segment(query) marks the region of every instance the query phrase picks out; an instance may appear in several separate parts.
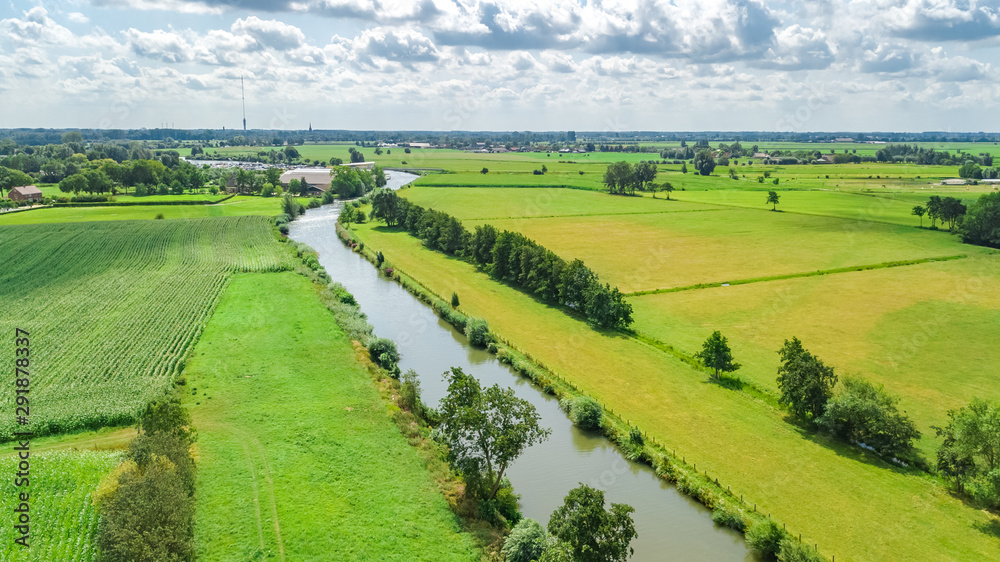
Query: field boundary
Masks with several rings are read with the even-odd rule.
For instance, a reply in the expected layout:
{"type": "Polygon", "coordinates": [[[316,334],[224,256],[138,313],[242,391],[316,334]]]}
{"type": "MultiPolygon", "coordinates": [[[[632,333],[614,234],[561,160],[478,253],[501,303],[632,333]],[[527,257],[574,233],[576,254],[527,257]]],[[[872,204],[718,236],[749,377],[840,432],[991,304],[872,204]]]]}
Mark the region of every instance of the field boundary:
{"type": "Polygon", "coordinates": [[[213,205],[221,203],[236,196],[236,194],[232,194],[217,200],[211,201],[181,200],[182,201],[134,201],[118,202],[114,201],[100,202],[79,202],[53,203],[50,207],[62,208],[85,207],[104,207],[127,206],[172,206],[195,205],[213,205]]]}
{"type": "Polygon", "coordinates": [[[874,264],[836,268],[831,269],[780,275],[719,282],[712,282],[672,288],[666,288],[638,291],[623,294],[627,297],[635,297],[648,295],[670,293],[701,289],[721,287],[808,277],[882,269],[964,259],[968,258],[968,254],[959,254],[957,255],[885,262],[874,264]]]}
{"type": "Polygon", "coordinates": [[[519,216],[477,218],[461,219],[463,222],[499,220],[549,219],[558,218],[614,216],[633,215],[669,214],[699,212],[725,212],[729,209],[684,209],[686,210],[664,211],[646,211],[624,212],[598,213],[567,214],[557,215],[519,216]]]}

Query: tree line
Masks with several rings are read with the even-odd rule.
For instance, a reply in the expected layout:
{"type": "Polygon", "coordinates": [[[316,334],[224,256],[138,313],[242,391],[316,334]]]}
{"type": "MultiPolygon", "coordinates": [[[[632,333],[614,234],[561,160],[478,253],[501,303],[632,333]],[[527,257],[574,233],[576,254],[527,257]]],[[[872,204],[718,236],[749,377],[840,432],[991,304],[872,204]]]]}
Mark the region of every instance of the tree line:
{"type": "Polygon", "coordinates": [[[517,232],[499,231],[491,225],[478,225],[473,233],[466,229],[459,220],[445,213],[413,204],[390,190],[382,189],[372,193],[373,217],[385,221],[388,226],[401,226],[411,234],[423,240],[427,246],[450,255],[461,257],[485,270],[494,278],[517,287],[547,302],[562,305],[584,314],[590,322],[602,328],[624,328],[632,323],[632,308],[618,289],[600,281],[598,275],[578,259],[568,262],[532,240],[517,232]]]}
{"type": "Polygon", "coordinates": [[[920,218],[921,224],[925,215],[931,219],[931,228],[937,228],[936,223],[939,220],[962,237],[963,242],[977,245],[1000,248],[1000,191],[982,195],[974,202],[967,206],[959,199],[952,197],[931,196],[925,206],[918,205],[912,208],[911,214],[920,218]]]}

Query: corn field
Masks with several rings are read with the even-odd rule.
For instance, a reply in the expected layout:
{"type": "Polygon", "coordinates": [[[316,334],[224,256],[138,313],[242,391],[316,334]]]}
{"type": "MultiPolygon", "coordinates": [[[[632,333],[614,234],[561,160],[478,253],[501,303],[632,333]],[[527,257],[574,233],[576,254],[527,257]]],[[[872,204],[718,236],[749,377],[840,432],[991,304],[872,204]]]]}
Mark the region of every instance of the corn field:
{"type": "MultiPolygon", "coordinates": [[[[0,526],[0,559],[7,561],[88,561],[96,559],[95,539],[98,517],[90,496],[103,478],[119,461],[121,453],[85,451],[58,451],[31,455],[31,483],[29,488],[15,488],[14,478],[3,478],[0,487],[0,508],[12,522],[18,492],[30,491],[30,549],[26,549],[14,543],[14,539],[20,536],[11,523],[0,526]]],[[[6,475],[14,475],[18,459],[14,456],[0,457],[0,472],[6,475]]]]}
{"type": "MultiPolygon", "coordinates": [[[[13,366],[15,328],[30,332],[31,361],[30,428],[36,435],[132,423],[145,403],[173,383],[185,357],[209,318],[232,273],[261,272],[289,269],[292,257],[272,237],[269,218],[247,217],[0,226],[0,358],[13,366]]],[[[1,384],[0,411],[10,413],[0,418],[0,441],[8,441],[18,429],[13,413],[14,387],[12,379],[1,384]]]]}

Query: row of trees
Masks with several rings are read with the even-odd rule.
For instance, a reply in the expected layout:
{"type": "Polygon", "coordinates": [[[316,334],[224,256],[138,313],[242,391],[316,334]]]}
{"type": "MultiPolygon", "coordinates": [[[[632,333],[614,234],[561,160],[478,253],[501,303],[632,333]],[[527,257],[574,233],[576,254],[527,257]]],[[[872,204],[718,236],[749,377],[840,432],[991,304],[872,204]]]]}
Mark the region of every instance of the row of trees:
{"type": "Polygon", "coordinates": [[[658,171],[656,162],[644,161],[634,164],[624,161],[619,161],[609,165],[604,175],[603,182],[610,194],[625,194],[634,195],[635,190],[644,191],[655,181],[658,171]]]}
{"type": "Polygon", "coordinates": [[[372,193],[373,217],[385,221],[388,226],[400,226],[423,240],[426,245],[450,255],[459,256],[482,268],[495,278],[518,287],[546,301],[562,305],[583,313],[592,323],[603,328],[622,328],[632,324],[632,308],[619,290],[599,281],[598,275],[577,259],[568,263],[554,253],[519,233],[507,231],[499,231],[491,225],[478,225],[474,232],[470,232],[455,218],[445,213],[415,205],[390,190],[382,189],[372,193]]]}
{"type": "Polygon", "coordinates": [[[921,227],[923,216],[926,214],[932,221],[931,228],[937,228],[936,223],[939,219],[944,224],[948,224],[950,230],[954,230],[956,226],[960,224],[967,212],[967,207],[959,199],[952,197],[931,196],[925,206],[916,206],[912,208],[911,214],[918,216],[921,220],[921,227]]]}
{"type": "Polygon", "coordinates": [[[951,479],[958,491],[967,494],[983,506],[995,510],[1000,508],[1000,404],[974,399],[968,406],[948,412],[949,423],[944,427],[935,427],[936,434],[944,439],[937,453],[937,467],[941,474],[951,479]]]}
{"type": "Polygon", "coordinates": [[[92,496],[99,514],[97,542],[102,560],[111,562],[143,560],[194,560],[195,463],[189,451],[195,440],[195,433],[189,429],[190,416],[177,398],[150,403],[140,420],[140,433],[130,444],[120,465],[103,480],[92,496]]]}

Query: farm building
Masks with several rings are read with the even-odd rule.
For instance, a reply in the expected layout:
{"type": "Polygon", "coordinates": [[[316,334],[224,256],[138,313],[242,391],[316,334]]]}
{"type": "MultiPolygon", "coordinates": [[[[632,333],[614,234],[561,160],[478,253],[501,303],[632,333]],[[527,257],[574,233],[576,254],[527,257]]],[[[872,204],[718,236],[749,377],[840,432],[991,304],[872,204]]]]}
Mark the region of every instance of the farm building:
{"type": "MultiPolygon", "coordinates": [[[[311,188],[315,188],[321,193],[329,189],[331,185],[331,168],[301,168],[285,171],[280,177],[280,181],[283,186],[287,187],[292,179],[300,180],[304,178],[311,188]]],[[[374,162],[360,162],[356,163],[345,164],[344,166],[359,169],[371,171],[374,167],[374,162]]]]}
{"type": "Polygon", "coordinates": [[[21,186],[12,188],[9,192],[8,195],[11,200],[18,201],[26,201],[30,200],[37,201],[42,199],[42,193],[40,189],[33,185],[21,186]]]}
{"type": "Polygon", "coordinates": [[[941,185],[947,185],[954,186],[961,185],[965,185],[969,182],[964,179],[946,179],[941,182],[941,185]]]}

